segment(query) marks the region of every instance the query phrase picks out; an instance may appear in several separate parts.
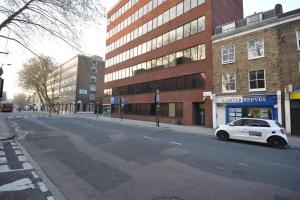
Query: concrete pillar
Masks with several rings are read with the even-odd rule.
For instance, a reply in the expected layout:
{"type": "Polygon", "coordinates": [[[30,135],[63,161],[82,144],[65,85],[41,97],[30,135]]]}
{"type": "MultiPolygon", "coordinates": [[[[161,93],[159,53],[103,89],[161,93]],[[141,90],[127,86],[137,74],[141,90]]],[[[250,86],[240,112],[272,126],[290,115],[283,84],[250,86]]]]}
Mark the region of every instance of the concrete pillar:
{"type": "Polygon", "coordinates": [[[281,90],[278,90],[277,93],[277,103],[278,117],[278,121],[281,125],[282,123],[282,109],[281,102],[282,104],[281,97],[282,97],[281,94],[281,90]]]}
{"type": "Polygon", "coordinates": [[[290,108],[290,104],[289,93],[285,93],[284,106],[285,104],[285,127],[288,134],[291,135],[291,119],[290,108]]]}

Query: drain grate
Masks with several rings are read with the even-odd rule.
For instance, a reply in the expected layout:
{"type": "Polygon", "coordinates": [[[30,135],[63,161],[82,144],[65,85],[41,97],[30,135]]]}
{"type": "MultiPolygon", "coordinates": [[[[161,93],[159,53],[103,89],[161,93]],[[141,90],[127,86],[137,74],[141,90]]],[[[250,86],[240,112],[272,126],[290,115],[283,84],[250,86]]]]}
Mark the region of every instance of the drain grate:
{"type": "Polygon", "coordinates": [[[176,196],[160,196],[158,197],[152,198],[152,200],[185,200],[181,198],[176,196]]]}

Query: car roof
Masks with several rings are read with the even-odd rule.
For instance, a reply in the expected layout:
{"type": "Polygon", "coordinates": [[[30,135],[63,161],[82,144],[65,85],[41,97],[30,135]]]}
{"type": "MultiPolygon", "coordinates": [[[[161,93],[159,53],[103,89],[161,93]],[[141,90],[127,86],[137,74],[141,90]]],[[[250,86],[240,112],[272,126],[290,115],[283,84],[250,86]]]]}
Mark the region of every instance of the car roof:
{"type": "Polygon", "coordinates": [[[277,122],[274,120],[267,119],[257,118],[241,118],[237,120],[243,119],[256,120],[260,120],[270,122],[277,122]]]}

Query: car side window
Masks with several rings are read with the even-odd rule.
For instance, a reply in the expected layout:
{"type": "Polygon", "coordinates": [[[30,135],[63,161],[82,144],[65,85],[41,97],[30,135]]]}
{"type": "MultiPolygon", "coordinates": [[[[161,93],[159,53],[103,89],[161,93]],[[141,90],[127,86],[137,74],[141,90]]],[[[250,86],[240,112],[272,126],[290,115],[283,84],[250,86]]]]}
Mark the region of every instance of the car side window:
{"type": "Polygon", "coordinates": [[[250,122],[249,126],[256,127],[270,127],[270,124],[269,126],[268,122],[261,120],[249,120],[250,122]]]}
{"type": "Polygon", "coordinates": [[[235,121],[233,124],[233,126],[248,126],[249,124],[249,120],[247,119],[242,119],[235,121]]]}
{"type": "Polygon", "coordinates": [[[242,120],[238,120],[234,122],[233,121],[233,126],[242,126],[242,120]]]}

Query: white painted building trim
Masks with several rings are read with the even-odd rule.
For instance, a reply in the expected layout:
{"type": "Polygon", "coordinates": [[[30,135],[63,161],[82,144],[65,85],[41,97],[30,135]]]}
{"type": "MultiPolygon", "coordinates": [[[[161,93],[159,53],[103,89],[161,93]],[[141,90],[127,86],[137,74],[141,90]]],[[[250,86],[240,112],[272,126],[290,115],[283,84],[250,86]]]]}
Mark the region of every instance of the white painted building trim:
{"type": "MultiPolygon", "coordinates": [[[[222,36],[222,34],[214,36],[213,36],[213,39],[212,44],[220,42],[237,37],[251,33],[262,30],[273,27],[283,24],[298,20],[300,20],[300,15],[297,16],[294,16],[286,18],[280,19],[277,18],[277,21],[274,22],[267,25],[262,26],[257,28],[255,28],[240,32],[230,35],[223,37],[222,36]],[[222,38],[215,39],[214,38],[215,37],[220,37],[222,38]]],[[[237,30],[239,30],[238,28],[237,30]]]]}
{"type": "Polygon", "coordinates": [[[278,90],[277,93],[277,103],[278,117],[278,121],[281,125],[282,123],[282,109],[281,102],[282,104],[281,96],[282,92],[281,94],[281,90],[278,90]]]}
{"type": "Polygon", "coordinates": [[[285,96],[284,100],[285,108],[285,127],[288,134],[291,135],[291,119],[290,108],[290,104],[289,93],[286,93],[285,96]]]}

